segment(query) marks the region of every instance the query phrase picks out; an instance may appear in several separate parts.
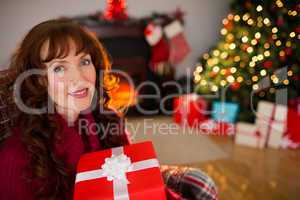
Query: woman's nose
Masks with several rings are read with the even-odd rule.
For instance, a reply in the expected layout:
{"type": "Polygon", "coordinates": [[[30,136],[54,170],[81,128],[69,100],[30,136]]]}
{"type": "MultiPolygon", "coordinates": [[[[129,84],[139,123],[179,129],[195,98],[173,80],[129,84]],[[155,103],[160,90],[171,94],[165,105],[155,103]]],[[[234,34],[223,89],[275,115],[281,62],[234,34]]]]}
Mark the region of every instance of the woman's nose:
{"type": "Polygon", "coordinates": [[[69,80],[76,83],[77,82],[82,80],[82,74],[79,68],[80,67],[78,67],[74,65],[71,70],[69,78],[69,80]]]}

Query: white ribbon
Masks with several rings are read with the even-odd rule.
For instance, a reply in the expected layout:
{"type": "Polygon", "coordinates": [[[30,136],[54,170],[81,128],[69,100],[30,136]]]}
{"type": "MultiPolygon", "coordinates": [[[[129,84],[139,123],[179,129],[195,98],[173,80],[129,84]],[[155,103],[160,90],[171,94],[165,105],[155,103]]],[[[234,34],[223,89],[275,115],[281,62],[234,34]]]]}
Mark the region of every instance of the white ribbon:
{"type": "Polygon", "coordinates": [[[180,102],[179,100],[180,106],[179,111],[181,115],[181,122],[180,122],[182,126],[188,126],[188,115],[190,112],[190,103],[191,101],[195,101],[200,97],[195,93],[188,93],[190,94],[186,94],[180,97],[180,102]]]}
{"type": "Polygon", "coordinates": [[[129,196],[127,184],[130,184],[126,177],[126,172],[132,172],[141,170],[155,167],[159,167],[159,163],[157,159],[150,159],[131,163],[130,158],[125,155],[123,147],[119,147],[115,148],[112,148],[112,156],[105,159],[105,163],[103,164],[101,169],[93,170],[85,172],[77,173],[75,183],[94,179],[107,177],[107,181],[113,181],[114,200],[129,200],[129,196]]]}

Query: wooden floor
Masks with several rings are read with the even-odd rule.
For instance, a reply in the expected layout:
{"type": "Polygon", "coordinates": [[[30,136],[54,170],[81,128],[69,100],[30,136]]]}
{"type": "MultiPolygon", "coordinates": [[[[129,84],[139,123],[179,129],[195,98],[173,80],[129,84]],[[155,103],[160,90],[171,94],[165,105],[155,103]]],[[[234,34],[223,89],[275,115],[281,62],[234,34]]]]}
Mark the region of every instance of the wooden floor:
{"type": "Polygon", "coordinates": [[[275,200],[300,200],[300,150],[282,150],[266,149],[262,150],[239,146],[234,144],[230,138],[220,137],[215,136],[211,139],[218,144],[223,150],[229,154],[229,157],[224,159],[213,161],[188,164],[191,166],[200,168],[211,176],[215,181],[219,190],[219,196],[221,200],[266,200],[270,199],[275,200]]]}

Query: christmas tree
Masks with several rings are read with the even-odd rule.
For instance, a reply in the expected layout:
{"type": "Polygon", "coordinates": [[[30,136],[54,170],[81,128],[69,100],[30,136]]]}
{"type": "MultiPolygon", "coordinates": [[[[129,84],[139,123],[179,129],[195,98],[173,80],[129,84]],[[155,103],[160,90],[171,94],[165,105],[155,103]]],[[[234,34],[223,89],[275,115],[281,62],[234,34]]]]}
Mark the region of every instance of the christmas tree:
{"type": "Polygon", "coordinates": [[[220,92],[226,90],[226,101],[239,102],[241,110],[239,120],[251,121],[253,118],[250,106],[250,95],[254,92],[254,104],[260,99],[274,101],[276,89],[288,88],[288,98],[299,96],[300,74],[300,50],[299,46],[300,32],[300,19],[299,15],[300,9],[300,3],[294,0],[246,0],[234,0],[231,4],[231,11],[228,15],[222,22],[224,26],[220,31],[220,39],[216,46],[206,53],[202,55],[195,68],[194,75],[195,91],[199,94],[210,94],[220,92]],[[283,69],[286,70],[283,76],[277,73],[283,69]]]}

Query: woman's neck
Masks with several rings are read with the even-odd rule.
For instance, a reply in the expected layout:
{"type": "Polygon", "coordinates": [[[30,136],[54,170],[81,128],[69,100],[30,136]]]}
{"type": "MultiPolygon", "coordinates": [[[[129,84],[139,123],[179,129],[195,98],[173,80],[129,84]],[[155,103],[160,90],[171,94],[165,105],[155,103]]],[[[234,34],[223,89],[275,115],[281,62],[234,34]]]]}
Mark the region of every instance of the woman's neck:
{"type": "Polygon", "coordinates": [[[56,110],[58,113],[59,114],[69,123],[67,124],[72,124],[78,119],[79,113],[74,111],[75,110],[68,109],[58,106],[56,106],[56,110]]]}

